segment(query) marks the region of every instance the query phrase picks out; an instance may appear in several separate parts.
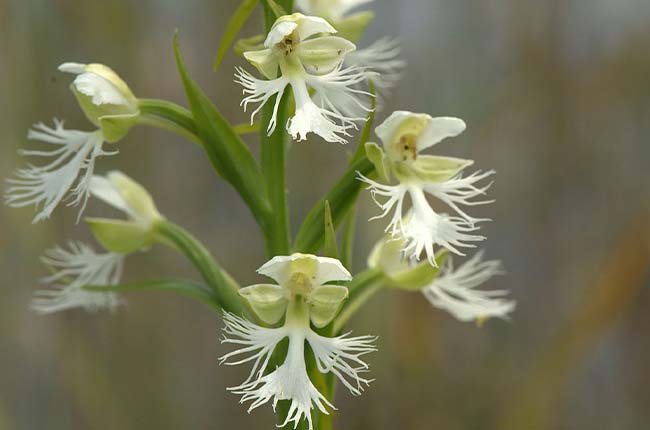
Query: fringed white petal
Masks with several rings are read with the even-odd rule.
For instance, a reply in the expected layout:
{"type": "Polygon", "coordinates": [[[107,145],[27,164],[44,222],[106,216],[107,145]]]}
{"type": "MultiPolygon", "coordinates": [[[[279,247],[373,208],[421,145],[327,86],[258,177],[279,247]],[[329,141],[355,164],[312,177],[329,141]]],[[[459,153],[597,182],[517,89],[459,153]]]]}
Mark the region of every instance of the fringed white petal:
{"type": "Polygon", "coordinates": [[[448,257],[439,275],[430,286],[423,289],[423,295],[436,307],[450,312],[453,316],[462,321],[470,321],[493,317],[507,318],[508,314],[515,309],[515,301],[504,299],[508,292],[504,290],[496,290],[488,291],[475,289],[495,275],[503,273],[500,262],[495,260],[489,261],[482,261],[483,253],[479,251],[477,254],[454,270],[452,256],[448,257]]]}
{"type": "Polygon", "coordinates": [[[355,121],[365,121],[372,110],[370,106],[370,101],[373,95],[366,91],[358,89],[359,85],[370,79],[375,79],[376,73],[360,67],[350,67],[344,68],[340,65],[329,73],[322,75],[307,75],[307,82],[315,91],[313,98],[314,102],[323,108],[333,113],[341,123],[356,129],[355,121]]]}
{"type": "Polygon", "coordinates": [[[89,246],[79,242],[70,242],[68,251],[60,246],[46,252],[42,260],[54,273],[42,280],[47,283],[57,283],[53,289],[37,291],[30,307],[38,312],[45,314],[79,307],[89,311],[93,311],[106,308],[112,310],[122,302],[115,293],[107,292],[96,292],[84,290],[83,287],[93,285],[97,286],[112,285],[119,283],[122,271],[124,256],[120,254],[110,253],[97,253],[89,246]]]}
{"type": "Polygon", "coordinates": [[[458,176],[447,181],[434,183],[428,183],[424,185],[424,190],[445,203],[455,211],[468,223],[473,225],[479,222],[487,221],[490,219],[472,217],[460,208],[460,206],[475,206],[493,203],[495,200],[475,200],[477,197],[484,196],[493,183],[492,181],[482,186],[477,186],[477,183],[493,175],[495,171],[491,170],[484,172],[477,171],[466,177],[458,176]]]}
{"type": "Polygon", "coordinates": [[[41,209],[32,222],[38,222],[48,217],[69,191],[71,200],[68,206],[80,206],[79,217],[85,207],[89,194],[89,189],[96,157],[115,154],[103,150],[102,146],[104,142],[101,131],[87,132],[63,129],[63,122],[55,120],[53,129],[41,123],[35,125],[28,135],[29,139],[40,141],[54,147],[48,150],[22,150],[21,155],[54,158],[49,164],[42,166],[29,165],[16,171],[15,177],[7,180],[9,184],[5,197],[6,203],[11,207],[21,207],[33,205],[41,209]]]}
{"type": "Polygon", "coordinates": [[[277,115],[279,106],[284,90],[290,81],[284,77],[272,80],[261,80],[254,77],[242,68],[236,68],[235,82],[241,84],[244,88],[243,92],[245,96],[241,103],[245,112],[249,103],[260,104],[251,114],[251,124],[253,124],[255,117],[271,97],[276,97],[273,114],[268,126],[267,131],[269,135],[273,133],[277,124],[277,115]]]}
{"type": "MultiPolygon", "coordinates": [[[[435,213],[427,201],[421,185],[412,183],[407,184],[389,185],[381,184],[359,174],[359,179],[368,184],[368,189],[376,203],[382,210],[381,214],[370,219],[378,219],[383,218],[392,213],[386,232],[397,238],[405,239],[404,254],[411,259],[418,260],[422,253],[426,253],[427,259],[433,266],[437,265],[435,258],[435,246],[440,246],[459,255],[464,255],[458,248],[475,248],[473,242],[482,241],[485,237],[473,234],[479,228],[460,217],[452,217],[435,213]],[[408,192],[413,206],[409,216],[404,217],[404,198],[408,192]],[[378,197],[385,198],[381,202],[378,197]]],[[[477,222],[482,220],[473,219],[477,222]]]]}
{"type": "Polygon", "coordinates": [[[354,123],[345,122],[341,126],[334,121],[344,118],[325,109],[319,108],[317,105],[310,101],[297,108],[294,116],[290,118],[287,126],[289,132],[294,140],[298,141],[302,141],[306,140],[309,133],[314,133],[318,135],[328,142],[345,144],[347,141],[346,137],[352,136],[348,130],[356,128],[354,123]]]}
{"type": "Polygon", "coordinates": [[[434,212],[427,201],[423,191],[418,185],[411,185],[408,190],[413,204],[411,215],[404,225],[403,235],[407,242],[404,249],[405,255],[418,260],[424,251],[431,265],[436,266],[434,245],[440,246],[458,255],[465,255],[458,248],[476,248],[475,242],[482,241],[486,237],[474,234],[479,228],[458,217],[451,217],[445,214],[440,215],[434,212]]]}
{"type": "Polygon", "coordinates": [[[315,355],[319,371],[323,373],[331,372],[355,395],[359,395],[373,380],[364,378],[359,375],[368,371],[368,366],[360,357],[376,350],[373,344],[377,338],[373,336],[350,337],[349,333],[335,338],[329,338],[310,332],[306,337],[315,355]]]}
{"type": "Polygon", "coordinates": [[[292,422],[295,429],[301,420],[305,419],[312,430],[311,410],[316,408],[325,414],[329,413],[327,408],[335,409],[322,393],[318,391],[309,378],[305,362],[305,341],[308,341],[315,355],[319,371],[323,373],[332,372],[353,394],[358,395],[372,381],[359,376],[369,368],[359,357],[376,349],[372,344],[376,338],[371,336],[351,337],[345,335],[334,338],[327,338],[318,335],[307,326],[288,324],[281,328],[264,328],[235,315],[226,313],[224,317],[225,326],[223,342],[241,345],[240,349],[229,353],[220,358],[220,362],[231,365],[253,362],[253,369],[244,383],[229,390],[242,396],[241,402],[251,402],[248,412],[271,401],[274,409],[280,400],[291,400],[291,405],[286,419],[280,428],[292,422]],[[289,338],[288,352],[284,363],[275,369],[267,369],[270,358],[276,346],[285,337],[289,338]]]}
{"type": "Polygon", "coordinates": [[[403,235],[404,228],[403,217],[404,199],[409,187],[403,184],[399,184],[394,186],[382,184],[372,180],[359,173],[358,175],[360,180],[368,185],[367,190],[371,192],[371,195],[376,204],[382,209],[382,213],[370,219],[373,220],[380,219],[385,217],[392,212],[392,215],[389,223],[385,230],[393,236],[403,235]],[[380,201],[377,197],[385,198],[385,201],[380,201]]]}
{"type": "Polygon", "coordinates": [[[401,51],[400,43],[397,39],[383,38],[376,41],[369,46],[349,53],[344,60],[346,64],[352,66],[357,66],[374,73],[372,76],[367,77],[372,80],[378,91],[378,93],[385,97],[389,94],[390,89],[394,88],[401,78],[406,67],[406,61],[399,58],[401,51]]]}
{"type": "Polygon", "coordinates": [[[328,414],[327,407],[334,409],[333,405],[315,388],[307,373],[304,355],[304,344],[309,328],[291,327],[271,329],[258,326],[240,317],[226,313],[223,318],[226,325],[224,329],[225,335],[222,342],[243,345],[241,349],[232,352],[221,357],[220,362],[231,365],[253,362],[253,368],[249,376],[243,384],[228,389],[234,393],[242,396],[241,403],[251,402],[248,412],[272,400],[274,411],[279,400],[291,400],[291,405],[286,419],[281,427],[293,422],[295,429],[302,419],[306,419],[312,429],[311,411],[315,406],[323,413],[328,414]],[[277,344],[285,337],[289,337],[289,346],[287,356],[283,364],[269,373],[265,373],[270,358],[277,344]]]}

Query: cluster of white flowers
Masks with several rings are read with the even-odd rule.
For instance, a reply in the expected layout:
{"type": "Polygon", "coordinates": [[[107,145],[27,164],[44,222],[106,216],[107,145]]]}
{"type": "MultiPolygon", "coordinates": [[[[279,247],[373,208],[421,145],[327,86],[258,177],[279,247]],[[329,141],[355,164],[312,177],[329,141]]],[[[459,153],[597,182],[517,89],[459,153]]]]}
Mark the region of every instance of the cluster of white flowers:
{"type": "MultiPolygon", "coordinates": [[[[419,266],[438,274],[415,287],[436,307],[447,311],[461,321],[480,321],[490,317],[506,318],[515,304],[506,298],[507,291],[479,291],[477,287],[502,271],[499,261],[482,261],[482,251],[455,268],[451,254],[459,256],[485,238],[478,234],[480,224],[489,219],[470,216],[466,208],[493,202],[486,197],[494,170],[463,173],[474,161],[421,153],[447,138],[458,136],[467,128],[462,119],[396,111],[374,130],[382,144],[366,143],[366,155],[376,167],[370,177],[358,174],[383,212],[374,219],[388,217],[387,236],[378,243],[368,263],[392,281],[419,266]],[[437,198],[452,213],[436,212],[428,199],[437,198]]],[[[90,195],[125,213],[127,220],[92,218],[86,220],[106,252],[98,253],[83,243],[70,242],[69,249],[58,247],[47,252],[43,260],[54,272],[44,281],[56,284],[52,290],[38,291],[31,307],[42,314],[74,308],[112,309],[122,301],[115,293],[85,288],[118,285],[126,255],[152,246],[154,225],[163,219],[147,190],[119,171],[103,176],[93,175],[97,157],[115,154],[104,147],[121,139],[140,118],[140,103],[127,86],[110,68],[97,64],[64,63],[59,70],[77,75],[71,87],[88,119],[98,128],[90,132],[63,129],[63,122],[55,120],[53,128],[37,123],[27,136],[48,145],[49,149],[21,151],[24,155],[51,159],[50,163],[21,168],[9,182],[5,201],[12,207],[34,205],[39,209],[34,222],[46,219],[66,196],[83,210],[90,195]]],[[[283,426],[293,423],[294,429],[304,419],[313,430],[312,410],[327,414],[335,407],[325,393],[314,384],[305,356],[312,353],[318,373],[332,373],[353,395],[359,395],[372,381],[364,376],[369,367],[361,357],[375,350],[373,336],[355,337],[324,329],[334,322],[349,295],[347,286],[331,284],[352,281],[352,276],[339,260],[301,253],[275,257],[258,269],[258,273],[275,280],[276,284],[256,284],[237,291],[256,322],[225,311],[223,343],[239,346],[219,359],[226,365],[252,364],[251,372],[244,382],[229,389],[250,404],[249,411],[270,402],[274,409],[280,400],[291,401],[283,426]],[[280,343],[289,340],[285,361],[273,368],[280,343]]],[[[373,16],[370,12],[351,13],[353,9],[373,0],[296,0],[296,6],[309,16],[300,13],[279,17],[265,38],[263,49],[244,52],[244,57],[263,75],[260,80],[242,68],[236,69],[235,80],[244,87],[242,105],[257,104],[250,121],[275,96],[267,133],[272,134],[277,128],[279,109],[285,90],[290,86],[295,104],[285,127],[294,140],[303,141],[312,132],[328,142],[346,143],[358,122],[365,121],[371,111],[371,81],[382,95],[396,84],[406,64],[399,57],[399,43],[384,38],[357,52],[355,43],[373,16]]]]}

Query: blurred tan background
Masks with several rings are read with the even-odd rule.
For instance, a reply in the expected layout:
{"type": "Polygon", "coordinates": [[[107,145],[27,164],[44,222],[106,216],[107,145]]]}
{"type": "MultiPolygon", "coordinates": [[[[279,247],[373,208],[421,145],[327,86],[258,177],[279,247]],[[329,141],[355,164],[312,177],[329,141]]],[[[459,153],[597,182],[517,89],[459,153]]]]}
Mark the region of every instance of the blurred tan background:
{"type": "MultiPolygon", "coordinates": [[[[479,213],[495,220],[485,227],[488,255],[503,259],[509,274],[492,281],[489,287],[510,289],[519,304],[511,322],[491,321],[479,329],[431,308],[421,295],[388,293],[374,299],[352,325],[356,332],[378,334],[380,351],[368,358],[376,381],[360,399],[339,392],[338,429],[427,430],[644,429],[650,420],[650,269],[650,169],[650,3],[646,0],[402,0],[376,0],[377,18],[364,38],[365,44],[383,35],[400,36],[409,68],[379,119],[395,108],[464,117],[470,128],[463,136],[435,147],[437,152],[476,159],[478,168],[499,171],[492,194],[498,201],[479,213]]],[[[92,241],[84,224],[74,225],[75,210],[60,207],[49,221],[31,226],[33,211],[0,209],[0,430],[121,429],[270,429],[273,425],[269,407],[261,407],[250,416],[224,388],[241,380],[246,369],[219,368],[219,319],[195,302],[162,293],[130,294],[127,305],[114,314],[74,311],[43,317],[28,311],[30,297],[45,271],[37,259],[44,249],[71,239],[92,241]]],[[[103,62],[117,70],[138,96],[164,98],[185,104],[170,47],[173,30],[178,27],[185,59],[192,73],[233,123],[247,120],[237,104],[241,91],[232,81],[232,67],[243,62],[229,54],[219,74],[211,73],[211,63],[223,26],[238,2],[221,0],[87,0],[0,0],[0,176],[6,177],[23,161],[16,156],[31,123],[65,117],[68,127],[89,127],[68,90],[69,77],[55,71],[62,61],[103,62]]],[[[147,186],[164,214],[201,237],[228,270],[244,284],[259,281],[253,271],[265,260],[258,231],[246,209],[229,187],[217,179],[200,149],[169,134],[140,127],[119,144],[120,155],[99,161],[97,173],[120,168],[147,186]]],[[[347,148],[317,143],[295,146],[289,158],[293,227],[343,170],[347,148]]],[[[181,257],[160,249],[128,259],[125,280],[196,275],[181,257]]],[[[363,196],[356,264],[359,270],[382,224],[365,222],[377,209],[363,196]]],[[[260,30],[259,13],[243,33],[251,36],[260,30]]],[[[85,214],[105,215],[106,207],[90,204],[85,214]]]]}

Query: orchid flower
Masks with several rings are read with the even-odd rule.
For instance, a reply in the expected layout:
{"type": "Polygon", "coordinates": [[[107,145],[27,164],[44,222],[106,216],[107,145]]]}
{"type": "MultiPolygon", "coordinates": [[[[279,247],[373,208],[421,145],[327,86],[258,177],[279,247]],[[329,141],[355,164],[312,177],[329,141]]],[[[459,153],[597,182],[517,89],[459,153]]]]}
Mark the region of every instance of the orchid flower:
{"type": "Polygon", "coordinates": [[[322,373],[333,373],[353,395],[359,395],[371,381],[360,375],[369,368],[360,356],[375,350],[372,344],[375,338],[371,336],[351,337],[347,334],[332,338],[319,335],[311,327],[310,322],[316,327],[325,327],[335,317],[347,295],[347,287],[328,284],[333,281],[348,281],[352,277],[337,259],[301,254],[295,254],[290,256],[277,256],[258,269],[258,273],[272,278],[279,284],[260,284],[243,288],[240,292],[260,319],[266,324],[275,325],[284,318],[283,326],[276,328],[265,328],[233,314],[226,313],[224,317],[225,325],[223,342],[238,345],[242,347],[225,355],[219,360],[230,365],[253,363],[249,376],[243,383],[228,390],[242,396],[241,402],[251,402],[248,412],[272,400],[274,410],[279,400],[291,400],[291,405],[285,421],[281,427],[293,422],[295,428],[301,420],[306,419],[312,430],[311,409],[316,408],[324,414],[335,407],[310,381],[305,361],[305,341],[309,344],[316,360],[318,370],[322,373]],[[275,369],[268,369],[269,360],[278,344],[286,337],[289,342],[288,352],[284,363],[275,369]]]}
{"type": "Polygon", "coordinates": [[[140,114],[137,100],[128,87],[115,72],[103,65],[91,64],[63,63],[58,70],[76,75],[71,87],[87,117],[98,129],[89,132],[65,129],[63,121],[55,120],[53,128],[38,122],[28,134],[28,139],[38,141],[47,145],[47,149],[19,151],[22,155],[51,160],[43,165],[29,165],[16,171],[15,177],[7,180],[9,184],[5,198],[7,204],[12,207],[36,206],[39,210],[32,222],[36,222],[49,218],[53,211],[66,196],[70,197],[69,206],[80,206],[79,217],[83,211],[90,193],[89,188],[96,161],[100,156],[113,155],[117,152],[104,150],[105,141],[111,143],[120,140],[137,120],[140,114]]]}
{"type": "Polygon", "coordinates": [[[358,67],[343,68],[342,63],[346,55],[356,49],[354,44],[340,37],[330,36],[337,31],[322,18],[297,14],[279,17],[264,42],[265,49],[245,52],[244,56],[267,79],[257,79],[241,68],[237,69],[236,81],[244,87],[245,97],[242,102],[245,111],[249,103],[260,103],[251,116],[251,122],[264,105],[274,96],[275,100],[272,118],[267,129],[269,135],[276,129],[279,104],[286,87],[291,86],[296,105],[295,115],[287,122],[287,128],[294,140],[304,141],[309,133],[315,133],[328,142],[346,143],[350,130],[357,128],[355,121],[366,118],[349,116],[350,106],[367,113],[369,109],[361,99],[372,95],[353,87],[366,80],[368,74],[358,67]],[[310,94],[310,89],[318,94],[319,105],[315,103],[310,94]]]}
{"type": "Polygon", "coordinates": [[[403,251],[409,258],[418,259],[423,252],[431,264],[436,266],[434,245],[440,246],[462,256],[461,248],[475,248],[475,243],[485,238],[474,233],[478,230],[477,224],[488,219],[471,217],[462,207],[491,203],[491,201],[478,199],[485,194],[491,183],[484,185],[477,184],[492,175],[494,171],[479,172],[463,177],[461,172],[474,162],[470,160],[419,154],[424,150],[449,137],[456,136],[466,129],[465,123],[457,118],[444,117],[434,118],[425,114],[416,114],[404,111],[396,111],[375,130],[382,142],[384,150],[374,145],[380,159],[376,162],[385,167],[387,175],[393,174],[399,182],[395,185],[387,185],[359,175],[361,180],[369,185],[368,189],[383,212],[373,220],[393,214],[386,229],[392,236],[406,239],[403,251]],[[427,195],[435,197],[448,205],[457,214],[451,215],[436,213],[427,200],[427,195]],[[411,207],[405,217],[405,199],[408,194],[411,201],[411,207]]]}

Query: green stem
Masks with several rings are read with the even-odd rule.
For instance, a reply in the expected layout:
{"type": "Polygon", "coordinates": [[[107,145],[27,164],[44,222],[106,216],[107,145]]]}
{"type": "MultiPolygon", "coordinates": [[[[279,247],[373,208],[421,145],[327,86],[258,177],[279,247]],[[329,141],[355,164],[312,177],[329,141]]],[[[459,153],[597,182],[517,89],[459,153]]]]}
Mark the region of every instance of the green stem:
{"type": "Polygon", "coordinates": [[[269,217],[269,226],[265,230],[267,237],[267,252],[270,257],[278,255],[287,255],[290,251],[290,233],[286,185],[286,132],[284,128],[288,118],[287,100],[289,99],[289,91],[285,90],[277,112],[277,126],[272,134],[268,137],[267,128],[273,114],[273,104],[269,103],[263,109],[260,129],[261,145],[261,169],[267,185],[267,189],[272,211],[269,217]]]}
{"type": "Polygon", "coordinates": [[[146,99],[138,99],[139,107],[143,117],[148,118],[154,118],[160,121],[164,120],[172,124],[175,129],[170,131],[182,130],[186,133],[192,135],[201,144],[197,131],[193,116],[189,110],[181,106],[169,101],[157,99],[146,99]]]}
{"type": "Polygon", "coordinates": [[[248,311],[238,294],[238,285],[216,262],[207,248],[188,232],[181,227],[167,221],[159,221],[154,226],[154,232],[159,238],[161,243],[167,245],[171,242],[176,249],[184,254],[193,264],[201,274],[207,284],[211,287],[215,294],[219,304],[225,311],[240,315],[244,315],[248,316],[248,311]]]}
{"type": "Polygon", "coordinates": [[[180,279],[162,279],[162,280],[139,282],[105,286],[86,286],[82,288],[85,290],[99,292],[120,292],[143,291],[151,290],[158,291],[167,291],[176,293],[199,301],[205,304],[217,313],[221,311],[217,298],[213,290],[203,285],[190,280],[180,279]]]}
{"type": "MultiPolygon", "coordinates": [[[[277,111],[276,128],[269,137],[267,129],[273,115],[273,104],[269,103],[262,109],[262,118],[260,126],[261,156],[261,166],[263,175],[267,183],[267,188],[272,210],[269,226],[265,230],[267,237],[267,252],[270,257],[289,254],[291,246],[286,185],[286,150],[287,146],[286,139],[287,135],[284,126],[287,122],[289,113],[288,109],[289,91],[285,90],[277,111]]],[[[276,11],[269,2],[263,1],[266,33],[270,30],[277,19],[276,11]]],[[[289,13],[292,9],[293,0],[279,0],[275,3],[289,13]]]]}
{"type": "Polygon", "coordinates": [[[351,282],[348,287],[349,293],[349,298],[334,321],[331,327],[331,335],[338,335],[344,328],[349,319],[356,313],[356,311],[384,286],[385,281],[383,272],[378,269],[368,269],[356,276],[351,282]]]}

